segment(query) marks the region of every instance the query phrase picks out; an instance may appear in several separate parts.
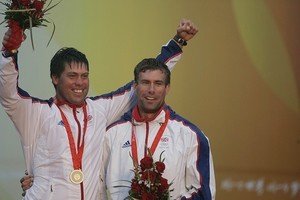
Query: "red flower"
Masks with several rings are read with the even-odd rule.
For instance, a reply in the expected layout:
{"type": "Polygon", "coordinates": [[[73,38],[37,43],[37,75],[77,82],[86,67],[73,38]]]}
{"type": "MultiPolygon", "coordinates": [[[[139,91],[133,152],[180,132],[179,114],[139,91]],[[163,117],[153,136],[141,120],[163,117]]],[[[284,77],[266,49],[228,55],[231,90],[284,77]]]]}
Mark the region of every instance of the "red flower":
{"type": "Polygon", "coordinates": [[[145,180],[144,181],[148,179],[148,172],[146,171],[144,171],[140,174],[142,174],[141,179],[141,180],[145,180]]]}
{"type": "Polygon", "coordinates": [[[142,200],[156,200],[157,198],[157,196],[155,194],[151,193],[143,193],[142,196],[142,200]]]}
{"type": "Polygon", "coordinates": [[[11,6],[18,6],[18,1],[16,0],[12,0],[12,2],[11,6]]]}
{"type": "Polygon", "coordinates": [[[151,157],[147,156],[145,156],[142,160],[141,158],[140,165],[142,170],[149,169],[151,168],[153,163],[153,159],[151,157]]]}
{"type": "Polygon", "coordinates": [[[18,2],[22,5],[24,6],[28,6],[29,5],[31,1],[29,0],[19,0],[15,1],[18,2]]]}
{"type": "Polygon", "coordinates": [[[155,172],[151,171],[149,171],[148,178],[152,183],[155,182],[156,176],[157,178],[157,174],[155,172]]]}
{"type": "Polygon", "coordinates": [[[134,180],[131,184],[131,188],[133,192],[138,193],[142,192],[141,191],[141,186],[135,181],[134,180]]]}
{"type": "Polygon", "coordinates": [[[43,5],[44,7],[44,2],[38,0],[34,0],[34,1],[31,6],[31,7],[36,9],[36,15],[37,17],[40,16],[41,12],[42,14],[43,5]]]}
{"type": "Polygon", "coordinates": [[[166,179],[162,177],[160,179],[160,183],[161,183],[159,187],[158,188],[159,193],[160,192],[165,191],[169,189],[169,187],[167,179],[166,179]]]}
{"type": "Polygon", "coordinates": [[[165,164],[162,162],[158,161],[155,163],[156,167],[156,168],[159,173],[163,173],[165,169],[165,164]]]}

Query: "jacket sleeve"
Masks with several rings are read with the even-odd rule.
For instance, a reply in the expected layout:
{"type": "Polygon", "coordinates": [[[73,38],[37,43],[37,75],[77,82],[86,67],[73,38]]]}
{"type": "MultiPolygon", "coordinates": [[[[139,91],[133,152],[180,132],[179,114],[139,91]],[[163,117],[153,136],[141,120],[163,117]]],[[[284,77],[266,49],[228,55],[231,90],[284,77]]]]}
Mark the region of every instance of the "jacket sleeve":
{"type": "MultiPolygon", "coordinates": [[[[94,102],[100,106],[104,105],[105,113],[106,111],[107,122],[106,126],[112,123],[118,119],[127,111],[133,107],[136,103],[136,96],[132,87],[133,81],[131,82],[113,92],[90,98],[97,102],[94,102]]],[[[181,57],[182,53],[182,49],[171,39],[166,45],[162,46],[161,52],[157,57],[157,59],[164,63],[168,66],[170,70],[172,70],[181,57]]]]}
{"type": "Polygon", "coordinates": [[[187,194],[184,194],[185,197],[183,199],[189,198],[197,200],[215,200],[215,190],[216,192],[215,183],[215,179],[213,162],[212,155],[208,138],[203,134],[203,132],[198,129],[196,134],[193,135],[197,137],[192,140],[190,151],[187,162],[186,171],[186,187],[188,190],[187,194]]]}
{"type": "Polygon", "coordinates": [[[17,54],[15,54],[11,57],[4,57],[1,52],[0,65],[0,101],[4,109],[10,118],[13,122],[20,136],[21,141],[27,169],[30,174],[31,171],[32,157],[34,149],[34,143],[37,137],[37,134],[41,131],[38,131],[41,124],[41,112],[42,106],[34,103],[38,101],[38,100],[29,96],[29,94],[18,86],[18,77],[19,77],[17,61],[17,54]]]}

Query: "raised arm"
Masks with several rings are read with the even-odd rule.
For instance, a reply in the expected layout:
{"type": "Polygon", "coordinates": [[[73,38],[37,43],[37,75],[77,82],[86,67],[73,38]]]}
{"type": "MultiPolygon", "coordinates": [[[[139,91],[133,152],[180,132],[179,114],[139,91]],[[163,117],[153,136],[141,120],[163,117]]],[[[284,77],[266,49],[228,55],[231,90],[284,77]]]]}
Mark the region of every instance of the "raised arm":
{"type": "Polygon", "coordinates": [[[2,41],[3,46],[0,57],[0,102],[8,115],[13,122],[20,136],[21,141],[24,155],[26,163],[26,168],[31,175],[32,158],[34,149],[33,143],[37,137],[39,126],[43,123],[40,123],[42,119],[41,115],[41,111],[42,107],[49,107],[46,102],[42,102],[36,98],[31,97],[28,93],[20,88],[18,84],[19,72],[17,61],[18,59],[17,55],[18,53],[18,49],[25,38],[25,36],[22,29],[17,27],[14,23],[7,31],[4,36],[2,41]]]}
{"type": "Polygon", "coordinates": [[[163,46],[161,52],[157,57],[157,59],[166,64],[169,68],[172,71],[175,64],[177,63],[181,56],[182,52],[182,48],[187,45],[188,41],[190,40],[197,34],[198,30],[197,26],[193,25],[195,24],[189,20],[183,19],[182,19],[179,24],[177,28],[176,34],[173,38],[173,39],[168,42],[167,45],[163,46]]]}

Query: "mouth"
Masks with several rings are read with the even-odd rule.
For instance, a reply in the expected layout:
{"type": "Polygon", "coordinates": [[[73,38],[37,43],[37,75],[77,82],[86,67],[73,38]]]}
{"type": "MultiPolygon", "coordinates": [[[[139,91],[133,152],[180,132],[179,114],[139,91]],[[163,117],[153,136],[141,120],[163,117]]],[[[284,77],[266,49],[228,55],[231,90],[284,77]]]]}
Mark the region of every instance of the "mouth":
{"type": "Polygon", "coordinates": [[[72,91],[77,94],[82,94],[83,92],[82,88],[81,90],[77,89],[72,91]]]}
{"type": "Polygon", "coordinates": [[[153,97],[145,97],[146,100],[151,101],[155,100],[155,98],[153,97]]]}

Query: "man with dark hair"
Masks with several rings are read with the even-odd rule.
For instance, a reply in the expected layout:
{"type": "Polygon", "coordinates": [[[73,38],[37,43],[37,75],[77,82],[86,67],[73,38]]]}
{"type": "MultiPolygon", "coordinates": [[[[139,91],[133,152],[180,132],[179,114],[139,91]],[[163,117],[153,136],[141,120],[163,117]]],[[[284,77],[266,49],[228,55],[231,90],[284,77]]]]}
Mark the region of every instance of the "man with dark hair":
{"type": "MultiPolygon", "coordinates": [[[[56,53],[51,61],[51,78],[57,95],[47,100],[43,100],[31,96],[17,85],[19,74],[17,61],[18,49],[22,42],[23,29],[13,29],[9,28],[3,39],[3,46],[0,61],[0,102],[18,130],[20,137],[28,173],[34,176],[34,181],[32,186],[25,195],[24,199],[79,199],[83,200],[102,199],[99,195],[99,168],[101,164],[100,158],[103,139],[106,127],[121,116],[125,112],[133,106],[136,99],[131,82],[114,92],[99,96],[87,98],[89,87],[89,67],[88,62],[84,54],[73,48],[63,48],[56,53]]],[[[182,41],[189,41],[199,30],[188,20],[183,20],[177,29],[177,36],[164,47],[158,58],[172,68],[179,59],[182,52],[180,45],[182,41]]]]}
{"type": "MultiPolygon", "coordinates": [[[[101,173],[104,181],[101,185],[103,195],[105,195],[105,186],[111,199],[116,200],[122,200],[129,196],[129,190],[132,184],[140,184],[138,183],[130,183],[134,176],[134,172],[132,171],[135,167],[134,163],[139,163],[140,159],[151,155],[154,160],[159,161],[163,156],[165,167],[163,177],[172,183],[171,199],[188,199],[211,200],[215,200],[215,179],[213,161],[209,141],[205,134],[192,123],[175,113],[170,107],[165,104],[165,98],[170,89],[170,71],[166,65],[154,58],[149,58],[141,61],[136,67],[134,71],[134,82],[133,86],[137,95],[137,105],[120,119],[109,126],[105,135],[103,144],[103,158],[104,168],[101,168],[101,173]]],[[[139,191],[141,195],[141,199],[157,199],[156,191],[146,194],[139,191]],[[151,195],[146,197],[142,195],[151,195]]]]}

